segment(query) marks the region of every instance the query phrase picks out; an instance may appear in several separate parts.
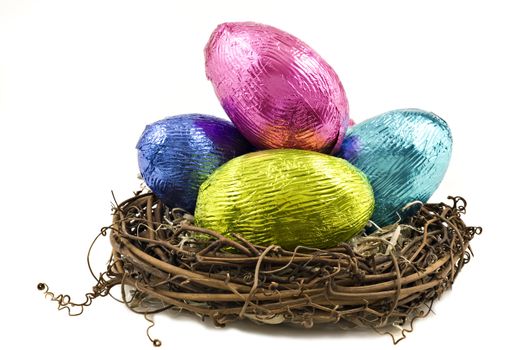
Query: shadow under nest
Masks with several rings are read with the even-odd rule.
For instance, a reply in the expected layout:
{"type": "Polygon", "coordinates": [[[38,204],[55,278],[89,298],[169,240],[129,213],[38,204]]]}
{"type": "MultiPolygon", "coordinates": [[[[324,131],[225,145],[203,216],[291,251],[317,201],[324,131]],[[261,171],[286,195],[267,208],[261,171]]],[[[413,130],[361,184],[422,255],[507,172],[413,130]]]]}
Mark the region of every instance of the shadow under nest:
{"type": "MultiPolygon", "coordinates": [[[[135,196],[113,207],[113,222],[111,226],[103,228],[100,235],[108,235],[113,249],[106,271],[95,277],[97,282],[82,304],[72,303],[68,295],[54,295],[43,282],[37,287],[58,303],[59,309],[68,309],[70,315],[80,314],[96,297],[108,295],[113,287],[120,286],[122,301],[133,311],[147,315],[169,309],[186,310],[204,319],[208,317],[219,327],[241,319],[248,319],[256,323],[273,324],[290,324],[308,328],[321,324],[332,324],[341,328],[365,327],[391,336],[395,344],[413,330],[413,321],[429,314],[433,301],[451,286],[463,266],[469,261],[472,254],[469,244],[474,235],[483,232],[480,227],[467,226],[460,216],[465,213],[466,201],[460,197],[448,197],[453,203],[426,203],[413,215],[395,224],[377,230],[371,234],[358,236],[349,241],[329,249],[318,249],[300,246],[290,252],[276,245],[262,246],[252,244],[239,235],[232,234],[230,238],[213,231],[193,225],[193,217],[181,210],[167,208],[151,192],[143,193],[137,192],[135,196]],[[80,307],[80,313],[72,313],[72,307],[80,307]]],[[[161,345],[160,340],[150,338],[155,346],[161,345]]]]}

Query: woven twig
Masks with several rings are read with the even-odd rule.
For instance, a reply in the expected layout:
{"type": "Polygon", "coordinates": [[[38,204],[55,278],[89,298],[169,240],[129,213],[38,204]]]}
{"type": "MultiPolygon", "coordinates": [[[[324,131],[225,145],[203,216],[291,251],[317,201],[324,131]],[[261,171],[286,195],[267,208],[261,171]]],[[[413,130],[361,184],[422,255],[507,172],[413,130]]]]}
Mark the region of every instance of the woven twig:
{"type": "MultiPolygon", "coordinates": [[[[242,319],[269,324],[289,323],[308,328],[318,324],[332,323],[342,328],[367,327],[392,336],[395,343],[404,338],[406,333],[412,331],[412,321],[428,314],[435,299],[451,286],[462,267],[470,260],[471,254],[469,243],[474,235],[482,232],[482,228],[466,226],[460,215],[465,213],[466,201],[460,197],[448,197],[453,203],[424,204],[414,216],[370,234],[357,237],[330,249],[317,249],[299,246],[293,251],[287,251],[278,246],[261,246],[252,244],[237,234],[228,238],[214,231],[194,226],[192,216],[179,209],[168,209],[150,193],[138,194],[114,207],[112,225],[103,229],[101,235],[109,233],[113,254],[106,271],[98,277],[93,292],[86,294],[86,303],[74,304],[66,294],[56,296],[48,291],[47,285],[39,283],[39,288],[59,304],[59,309],[66,308],[73,314],[72,308],[80,306],[79,314],[95,297],[107,295],[114,286],[121,285],[121,298],[131,310],[147,315],[168,309],[185,310],[193,313],[204,319],[209,316],[218,327],[242,319]]],[[[161,342],[149,338],[157,345],[161,342]]]]}

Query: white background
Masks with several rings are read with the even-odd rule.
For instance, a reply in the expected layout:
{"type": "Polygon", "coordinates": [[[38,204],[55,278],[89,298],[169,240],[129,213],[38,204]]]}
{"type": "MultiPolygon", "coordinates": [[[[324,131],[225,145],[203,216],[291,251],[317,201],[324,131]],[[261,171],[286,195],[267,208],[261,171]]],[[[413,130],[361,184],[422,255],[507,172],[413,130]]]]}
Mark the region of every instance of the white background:
{"type": "MultiPolygon", "coordinates": [[[[432,200],[445,201],[448,194],[464,196],[468,201],[466,223],[483,226],[484,232],[471,243],[476,256],[463,270],[452,289],[434,305],[436,314],[416,323],[416,329],[396,349],[468,348],[519,346],[525,309],[523,292],[525,236],[523,218],[524,172],[518,169],[524,162],[524,129],[526,89],[525,12],[518,1],[361,1],[176,1],[0,1],[0,129],[1,175],[0,268],[0,348],[152,348],[144,333],[147,322],[110,298],[99,299],[79,318],[70,318],[36,290],[37,281],[46,281],[54,291],[67,292],[79,301],[93,284],[84,259],[89,244],[101,227],[110,224],[111,189],[121,201],[139,187],[135,145],[146,124],[177,113],[196,112],[225,116],[204,73],[203,49],[212,30],[221,22],[249,20],[273,25],[300,37],[325,58],[338,73],[348,94],[351,117],[357,122],[394,108],[417,107],[435,112],[449,123],[454,137],[453,155],[447,174],[432,200]]],[[[162,340],[165,348],[254,349],[373,349],[393,347],[389,338],[366,332],[327,332],[256,326],[248,323],[232,324],[220,330],[191,316],[159,316],[152,334],[162,340]]],[[[103,269],[109,245],[107,240],[97,246],[94,268],[103,269]]]]}

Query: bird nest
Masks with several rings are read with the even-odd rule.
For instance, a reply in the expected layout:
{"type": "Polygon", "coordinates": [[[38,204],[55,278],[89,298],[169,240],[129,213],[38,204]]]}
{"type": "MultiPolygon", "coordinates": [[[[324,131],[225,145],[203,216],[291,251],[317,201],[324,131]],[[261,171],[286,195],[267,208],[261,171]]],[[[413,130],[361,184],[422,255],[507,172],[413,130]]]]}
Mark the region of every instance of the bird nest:
{"type": "MultiPolygon", "coordinates": [[[[307,328],[320,324],[332,324],[342,328],[367,327],[392,336],[395,344],[413,329],[413,321],[429,314],[434,300],[451,287],[459,272],[471,257],[470,240],[483,230],[479,227],[467,226],[460,216],[465,213],[466,201],[460,197],[448,197],[453,203],[423,204],[413,215],[397,223],[377,230],[369,235],[360,235],[329,249],[317,249],[300,245],[290,252],[276,245],[262,246],[253,244],[233,232],[230,238],[208,229],[195,226],[191,215],[179,209],[171,209],[162,204],[151,192],[138,194],[114,206],[112,225],[104,228],[99,235],[108,235],[113,251],[105,272],[99,275],[92,292],[87,294],[85,303],[73,303],[68,295],[54,295],[43,282],[38,287],[72,315],[80,313],[95,297],[108,295],[113,287],[120,286],[122,301],[133,311],[146,315],[170,309],[185,310],[205,319],[209,318],[219,327],[245,318],[260,324],[292,324],[307,328]],[[80,312],[72,311],[80,306],[80,312]]],[[[155,346],[161,342],[147,335],[155,346]]]]}

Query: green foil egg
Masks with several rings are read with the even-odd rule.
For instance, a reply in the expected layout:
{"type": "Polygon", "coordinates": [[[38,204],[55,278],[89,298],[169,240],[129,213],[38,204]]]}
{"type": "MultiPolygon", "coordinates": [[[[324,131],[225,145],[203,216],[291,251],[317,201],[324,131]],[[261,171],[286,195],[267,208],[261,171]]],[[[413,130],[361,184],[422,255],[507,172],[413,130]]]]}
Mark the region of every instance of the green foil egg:
{"type": "Polygon", "coordinates": [[[195,213],[196,224],[219,232],[228,237],[231,232],[241,235],[254,244],[263,245],[277,244],[286,249],[293,249],[299,245],[317,248],[328,248],[350,239],[364,228],[372,214],[374,207],[374,198],[373,191],[365,175],[357,168],[345,160],[316,152],[294,149],[274,149],[249,153],[230,160],[219,168],[200,186],[195,213]]]}

